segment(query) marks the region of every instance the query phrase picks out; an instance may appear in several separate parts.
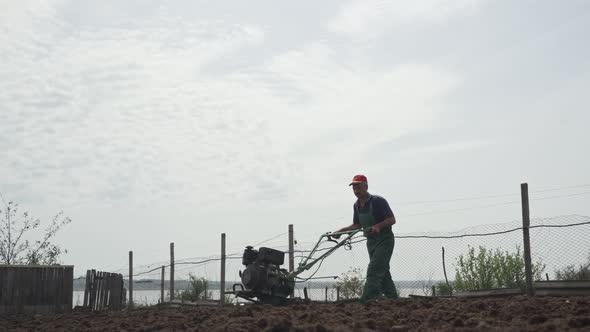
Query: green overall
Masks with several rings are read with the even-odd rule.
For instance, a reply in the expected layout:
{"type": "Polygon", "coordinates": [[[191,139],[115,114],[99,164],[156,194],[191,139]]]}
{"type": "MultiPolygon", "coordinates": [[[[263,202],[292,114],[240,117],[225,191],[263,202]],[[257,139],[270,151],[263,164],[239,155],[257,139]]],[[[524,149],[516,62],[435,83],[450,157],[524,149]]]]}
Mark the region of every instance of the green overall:
{"type": "MultiPolygon", "coordinates": [[[[382,294],[389,298],[397,298],[398,294],[390,273],[390,260],[392,256],[395,242],[393,232],[386,230],[382,230],[378,235],[374,235],[364,232],[367,239],[367,245],[370,261],[367,270],[366,281],[360,301],[363,302],[380,297],[382,294]]],[[[357,210],[360,225],[364,228],[369,228],[377,223],[373,215],[373,211],[371,202],[369,202],[369,211],[363,213],[357,210]]]]}

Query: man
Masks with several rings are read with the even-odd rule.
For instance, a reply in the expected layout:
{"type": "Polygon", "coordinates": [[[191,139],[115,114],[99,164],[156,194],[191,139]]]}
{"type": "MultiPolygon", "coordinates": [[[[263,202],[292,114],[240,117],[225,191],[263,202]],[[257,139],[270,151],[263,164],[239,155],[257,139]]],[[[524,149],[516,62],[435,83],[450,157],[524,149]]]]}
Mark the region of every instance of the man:
{"type": "Polygon", "coordinates": [[[360,301],[364,303],[370,300],[380,297],[382,294],[389,298],[397,298],[398,294],[390,273],[390,261],[394,247],[394,235],[392,231],[392,227],[396,222],[394,215],[385,198],[375,195],[371,195],[368,191],[368,182],[366,176],[362,175],[355,175],[349,186],[352,186],[353,192],[357,199],[353,206],[354,211],[353,218],[353,224],[337,231],[339,232],[348,231],[361,228],[369,229],[363,233],[367,240],[367,245],[370,261],[367,270],[366,281],[360,301]]]}

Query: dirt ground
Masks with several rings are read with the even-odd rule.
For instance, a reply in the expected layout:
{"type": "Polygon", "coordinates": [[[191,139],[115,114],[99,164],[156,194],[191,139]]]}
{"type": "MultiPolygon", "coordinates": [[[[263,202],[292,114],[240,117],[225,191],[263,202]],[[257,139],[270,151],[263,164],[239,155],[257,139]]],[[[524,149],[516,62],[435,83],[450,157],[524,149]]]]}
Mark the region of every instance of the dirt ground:
{"type": "Polygon", "coordinates": [[[0,331],[319,331],[531,331],[590,331],[590,297],[543,297],[529,298],[518,296],[509,298],[465,299],[427,299],[407,298],[395,300],[385,300],[362,305],[356,302],[321,304],[297,304],[284,307],[273,307],[265,305],[229,306],[222,308],[204,307],[162,308],[152,307],[140,308],[127,312],[76,312],[69,314],[45,316],[0,317],[0,331]]]}

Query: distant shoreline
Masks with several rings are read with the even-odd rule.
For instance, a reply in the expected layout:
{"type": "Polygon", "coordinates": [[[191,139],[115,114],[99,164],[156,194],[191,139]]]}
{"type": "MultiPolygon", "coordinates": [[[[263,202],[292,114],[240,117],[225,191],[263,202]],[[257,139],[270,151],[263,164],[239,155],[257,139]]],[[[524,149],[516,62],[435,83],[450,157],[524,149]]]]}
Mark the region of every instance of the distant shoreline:
{"type": "MultiPolygon", "coordinates": [[[[141,290],[161,290],[161,279],[141,279],[133,281],[133,289],[138,291],[141,290]]],[[[401,280],[397,281],[393,280],[398,288],[416,288],[416,285],[423,285],[428,288],[440,282],[444,282],[444,280],[401,280]]],[[[330,280],[325,282],[317,281],[301,283],[297,283],[295,289],[302,289],[306,287],[313,289],[330,288],[336,287],[337,281],[330,280]]],[[[85,291],[85,278],[75,279],[73,286],[74,291],[85,291]]],[[[175,280],[175,290],[182,290],[190,288],[190,282],[187,280],[175,280]]],[[[218,289],[220,285],[219,281],[208,281],[209,289],[218,289]]],[[[231,289],[232,285],[241,283],[238,281],[225,281],[226,289],[231,289]]],[[[170,283],[169,280],[165,280],[164,285],[164,290],[169,290],[170,283]]],[[[124,280],[124,287],[128,289],[128,280],[124,280]]]]}

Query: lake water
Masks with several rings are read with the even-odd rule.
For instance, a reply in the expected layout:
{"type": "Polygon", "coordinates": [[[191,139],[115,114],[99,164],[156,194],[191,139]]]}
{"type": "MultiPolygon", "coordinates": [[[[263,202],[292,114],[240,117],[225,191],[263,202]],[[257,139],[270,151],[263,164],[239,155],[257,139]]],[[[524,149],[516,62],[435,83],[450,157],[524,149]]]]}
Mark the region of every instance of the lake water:
{"type": "MultiPolygon", "coordinates": [[[[161,298],[161,290],[134,290],[133,294],[134,302],[138,305],[153,305],[158,303],[161,298]]],[[[325,288],[319,289],[308,289],[308,295],[312,300],[321,301],[326,300],[326,292],[325,288]]],[[[400,288],[400,297],[406,297],[410,294],[422,295],[426,295],[423,289],[413,288],[400,288]]],[[[84,291],[73,291],[73,306],[82,305],[84,298],[84,291]]],[[[328,301],[336,301],[336,290],[333,288],[328,288],[328,301]]],[[[219,290],[210,290],[213,299],[219,299],[219,290]]],[[[303,290],[297,289],[294,296],[304,298],[303,290]]],[[[241,299],[237,302],[248,302],[248,301],[241,299]]],[[[165,290],[165,296],[168,296],[168,292],[165,290]]],[[[232,300],[235,299],[232,295],[232,300]]]]}

